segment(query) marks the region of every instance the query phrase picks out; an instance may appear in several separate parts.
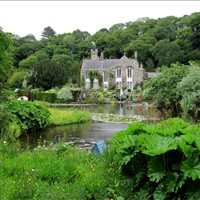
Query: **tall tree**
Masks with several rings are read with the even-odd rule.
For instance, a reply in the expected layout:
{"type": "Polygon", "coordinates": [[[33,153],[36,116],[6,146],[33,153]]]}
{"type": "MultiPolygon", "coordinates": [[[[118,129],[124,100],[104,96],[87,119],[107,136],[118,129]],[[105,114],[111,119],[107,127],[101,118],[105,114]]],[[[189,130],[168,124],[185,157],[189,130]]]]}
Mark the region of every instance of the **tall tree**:
{"type": "Polygon", "coordinates": [[[33,66],[33,71],[28,83],[34,87],[42,88],[46,90],[50,89],[53,87],[57,86],[61,86],[65,84],[66,80],[66,72],[64,68],[55,62],[51,60],[47,59],[48,60],[42,60],[37,63],[33,66]]]}
{"type": "Polygon", "coordinates": [[[41,36],[44,38],[48,38],[56,36],[56,32],[49,26],[45,28],[44,29],[41,36]]]}

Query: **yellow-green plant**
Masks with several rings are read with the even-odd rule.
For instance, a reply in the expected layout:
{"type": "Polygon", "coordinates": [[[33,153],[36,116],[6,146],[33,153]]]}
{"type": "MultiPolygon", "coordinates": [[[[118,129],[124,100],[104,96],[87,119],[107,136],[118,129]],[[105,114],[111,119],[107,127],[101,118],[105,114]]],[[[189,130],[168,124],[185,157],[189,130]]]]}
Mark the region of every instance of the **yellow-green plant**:
{"type": "Polygon", "coordinates": [[[49,108],[51,115],[49,119],[49,124],[52,125],[63,125],[77,123],[89,121],[91,120],[91,114],[89,112],[76,109],[70,109],[60,110],[62,109],[49,108]]]}

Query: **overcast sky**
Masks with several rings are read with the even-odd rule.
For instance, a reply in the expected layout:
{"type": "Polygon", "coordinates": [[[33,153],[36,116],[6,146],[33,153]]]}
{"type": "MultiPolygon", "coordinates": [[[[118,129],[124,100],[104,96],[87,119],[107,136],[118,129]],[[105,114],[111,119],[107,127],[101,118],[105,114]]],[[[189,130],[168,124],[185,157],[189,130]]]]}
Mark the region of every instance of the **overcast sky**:
{"type": "Polygon", "coordinates": [[[4,32],[10,32],[18,35],[22,37],[29,34],[33,34],[39,40],[45,27],[50,26],[58,34],[72,32],[77,29],[83,31],[87,31],[91,34],[93,34],[102,28],[106,28],[108,29],[113,25],[119,23],[123,23],[137,20],[138,18],[147,17],[155,19],[173,15],[174,16],[181,17],[185,15],[189,15],[195,12],[199,12],[200,6],[200,1],[0,1],[0,27],[2,27],[4,32]]]}

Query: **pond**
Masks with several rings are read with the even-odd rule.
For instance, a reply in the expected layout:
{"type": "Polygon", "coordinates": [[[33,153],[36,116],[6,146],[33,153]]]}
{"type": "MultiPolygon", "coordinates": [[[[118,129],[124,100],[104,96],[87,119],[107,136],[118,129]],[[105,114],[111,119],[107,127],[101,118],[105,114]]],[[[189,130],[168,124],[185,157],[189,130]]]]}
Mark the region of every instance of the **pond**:
{"type": "MultiPolygon", "coordinates": [[[[31,148],[36,148],[40,145],[54,145],[59,142],[63,142],[71,144],[77,145],[81,148],[91,149],[91,148],[97,141],[102,140],[108,142],[109,140],[116,132],[127,129],[129,123],[107,123],[95,121],[91,122],[71,125],[61,126],[48,127],[30,135],[21,135],[20,140],[23,148],[28,146],[31,148]]],[[[59,107],[59,109],[67,109],[70,107],[74,107],[94,113],[114,114],[127,115],[125,116],[134,115],[145,117],[149,116],[149,107],[145,104],[100,104],[98,105],[72,105],[63,107],[59,107]]]]}
{"type": "Polygon", "coordinates": [[[62,109],[66,109],[70,107],[78,108],[82,110],[86,110],[92,113],[97,113],[112,114],[116,114],[128,116],[131,115],[139,115],[144,116],[149,114],[150,108],[150,107],[147,102],[142,102],[144,103],[135,103],[127,104],[123,103],[115,104],[78,104],[79,105],[73,104],[62,107],[59,108],[62,109]]]}

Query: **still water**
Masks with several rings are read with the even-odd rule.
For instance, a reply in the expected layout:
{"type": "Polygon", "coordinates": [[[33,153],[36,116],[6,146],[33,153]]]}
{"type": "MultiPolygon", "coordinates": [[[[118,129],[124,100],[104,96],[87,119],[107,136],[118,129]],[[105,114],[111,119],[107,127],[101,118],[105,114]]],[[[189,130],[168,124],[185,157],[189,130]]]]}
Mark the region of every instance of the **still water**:
{"type": "Polygon", "coordinates": [[[149,103],[143,102],[145,103],[141,103],[123,104],[99,104],[89,105],[85,104],[73,105],[66,106],[62,108],[61,106],[60,109],[66,109],[70,107],[73,107],[78,108],[82,110],[86,110],[92,113],[97,113],[112,114],[116,114],[128,116],[131,115],[139,115],[144,116],[149,114],[150,108],[148,104],[149,103]]]}
{"type": "MultiPolygon", "coordinates": [[[[94,121],[92,122],[84,123],[80,124],[68,125],[62,126],[48,127],[30,135],[21,135],[20,140],[23,148],[28,146],[31,148],[37,148],[38,145],[54,145],[59,142],[63,142],[72,144],[77,145],[81,148],[85,148],[90,149],[97,141],[102,140],[108,142],[111,137],[117,132],[127,129],[128,125],[127,123],[106,123],[94,121]]],[[[114,105],[106,104],[100,105],[84,105],[70,106],[72,107],[76,107],[80,109],[89,111],[93,113],[116,114],[127,115],[125,116],[132,115],[137,115],[146,116],[148,113],[148,108],[146,105],[138,104],[126,105],[128,104],[112,104],[114,105]]],[[[68,107],[62,107],[59,109],[68,109],[68,107]]]]}

